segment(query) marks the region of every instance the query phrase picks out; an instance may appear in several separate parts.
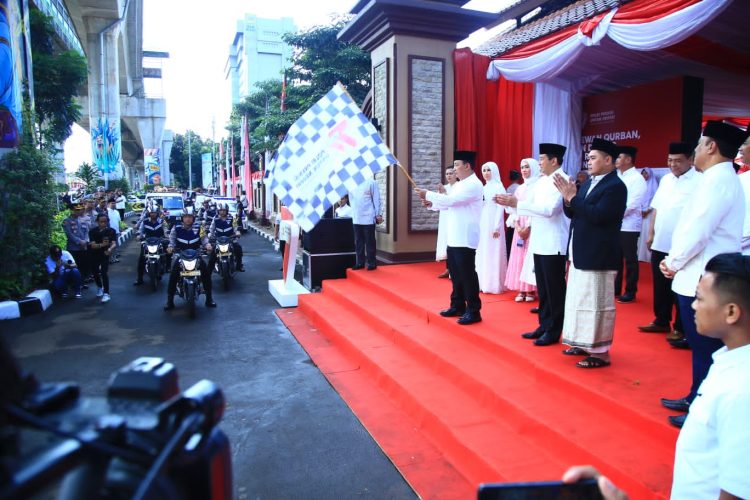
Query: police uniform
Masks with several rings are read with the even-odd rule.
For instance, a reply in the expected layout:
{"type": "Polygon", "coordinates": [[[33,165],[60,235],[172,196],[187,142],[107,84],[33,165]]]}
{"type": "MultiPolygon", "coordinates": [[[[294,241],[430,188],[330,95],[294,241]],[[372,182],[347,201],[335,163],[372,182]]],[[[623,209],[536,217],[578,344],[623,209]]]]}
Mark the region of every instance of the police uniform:
{"type": "MultiPolygon", "coordinates": [[[[242,261],[243,251],[236,239],[238,230],[237,220],[228,214],[226,218],[219,216],[215,217],[210,225],[209,234],[211,241],[215,241],[219,237],[223,236],[232,238],[233,251],[235,259],[236,265],[238,271],[244,271],[242,261]]],[[[209,272],[213,272],[217,256],[217,249],[215,248],[209,259],[208,268],[209,266],[209,272]]]]}
{"type": "Polygon", "coordinates": [[[90,262],[88,249],[90,224],[82,215],[78,217],[71,215],[62,222],[67,241],[66,249],[70,252],[77,264],[83,278],[84,279],[90,275],[90,262]]]}
{"type": "MultiPolygon", "coordinates": [[[[173,226],[169,234],[169,246],[176,252],[189,249],[198,250],[204,245],[208,243],[208,239],[202,235],[200,225],[194,222],[192,226],[188,228],[180,224],[173,226]]],[[[179,277],[180,267],[175,256],[173,260],[168,285],[168,289],[167,304],[164,309],[170,309],[174,307],[173,299],[177,288],[177,281],[179,277]]],[[[211,277],[205,262],[202,258],[198,258],[198,263],[201,273],[201,277],[206,295],[206,305],[211,307],[215,306],[212,296],[212,288],[211,277]]]]}
{"type": "MultiPolygon", "coordinates": [[[[168,237],[167,226],[166,222],[161,217],[157,217],[153,222],[150,218],[147,218],[140,223],[139,234],[140,238],[144,241],[148,238],[159,238],[162,243],[168,237]]],[[[138,285],[143,283],[143,277],[145,266],[145,249],[143,245],[141,245],[137,268],[137,280],[134,284],[138,285]]]]}

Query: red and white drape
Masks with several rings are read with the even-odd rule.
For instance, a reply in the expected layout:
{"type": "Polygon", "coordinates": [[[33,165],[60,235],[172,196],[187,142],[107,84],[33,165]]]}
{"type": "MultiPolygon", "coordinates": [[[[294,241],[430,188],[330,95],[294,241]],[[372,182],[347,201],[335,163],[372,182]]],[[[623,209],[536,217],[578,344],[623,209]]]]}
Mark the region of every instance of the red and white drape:
{"type": "Polygon", "coordinates": [[[692,35],[721,13],[734,0],[636,0],[625,5],[516,49],[490,62],[486,77],[490,80],[497,80],[500,76],[513,81],[525,82],[550,80],[563,72],[589,47],[597,45],[606,36],[625,48],[641,51],[659,50],[680,42],[692,35]]]}

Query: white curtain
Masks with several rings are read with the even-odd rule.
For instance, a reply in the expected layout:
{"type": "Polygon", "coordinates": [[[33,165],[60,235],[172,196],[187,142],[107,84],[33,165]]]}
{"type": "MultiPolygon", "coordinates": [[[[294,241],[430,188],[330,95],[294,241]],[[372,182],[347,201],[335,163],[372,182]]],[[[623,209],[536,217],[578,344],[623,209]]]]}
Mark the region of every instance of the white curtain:
{"type": "Polygon", "coordinates": [[[545,83],[535,83],[534,92],[533,145],[535,155],[538,151],[539,143],[557,143],[567,147],[563,165],[563,169],[568,175],[575,176],[581,167],[582,157],[581,135],[582,123],[582,100],[575,88],[565,82],[545,83]]]}
{"type": "Polygon", "coordinates": [[[495,60],[491,61],[487,73],[488,80],[496,80],[501,76],[509,80],[526,82],[550,80],[558,75],[574,62],[584,51],[585,47],[597,45],[604,36],[608,36],[617,43],[629,49],[642,51],[657,50],[680,42],[693,34],[717,16],[730,4],[733,0],[704,0],[700,2],[653,21],[639,24],[618,23],[613,19],[618,9],[611,10],[595,28],[590,38],[579,31],[566,39],[534,55],[521,59],[495,60]]]}

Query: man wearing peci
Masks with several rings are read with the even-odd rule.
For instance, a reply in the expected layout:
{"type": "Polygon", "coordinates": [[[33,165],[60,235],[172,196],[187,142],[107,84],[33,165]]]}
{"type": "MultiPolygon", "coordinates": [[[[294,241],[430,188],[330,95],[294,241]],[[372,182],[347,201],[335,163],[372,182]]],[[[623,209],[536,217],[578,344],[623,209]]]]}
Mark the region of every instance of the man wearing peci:
{"type": "Polygon", "coordinates": [[[615,163],[619,178],[625,183],[627,191],[627,202],[620,232],[622,255],[624,261],[625,281],[625,290],[622,294],[623,268],[622,260],[620,263],[614,285],[615,294],[619,303],[629,303],[635,300],[639,275],[638,242],[642,226],[643,199],[647,190],[647,185],[645,180],[635,167],[637,148],[630,146],[619,146],[619,153],[615,163]]]}
{"type": "Polygon", "coordinates": [[[576,356],[587,356],[575,365],[581,368],[598,368],[610,365],[609,352],[613,339],[615,322],[614,283],[617,271],[622,262],[620,232],[628,196],[627,188],[615,171],[615,160],[619,152],[618,146],[611,142],[596,138],[593,142],[588,158],[590,178],[577,189],[574,181],[558,175],[554,181],[564,200],[564,212],[571,220],[569,251],[570,263],[563,332],[563,343],[569,346],[562,354],[576,356]]]}
{"type": "Polygon", "coordinates": [[[497,195],[494,200],[501,205],[516,207],[518,216],[530,216],[533,229],[530,236],[529,249],[533,254],[535,272],[539,302],[539,325],[536,330],[522,334],[524,338],[533,339],[536,346],[548,346],[558,342],[562,332],[565,306],[566,285],[565,274],[569,221],[563,212],[563,201],[560,193],[554,185],[554,175],[559,173],[566,181],[568,177],[562,170],[563,159],[567,148],[559,144],[541,143],[539,147],[539,164],[543,175],[536,183],[531,198],[520,201],[513,195],[497,195]]]}
{"type": "MultiPolygon", "coordinates": [[[[748,133],[736,127],[717,121],[708,121],[696,148],[694,161],[695,165],[703,174],[701,181],[683,210],[675,230],[669,254],[660,264],[660,269],[666,278],[673,279],[672,289],[677,295],[685,335],[692,349],[692,383],[688,395],[677,399],[662,399],[662,406],[679,411],[688,411],[712,363],[712,354],[723,345],[719,339],[705,337],[697,332],[694,313],[690,306],[696,295],[696,288],[707,262],[717,254],[740,252],[744,218],[744,196],[740,182],[731,163],[748,133]]],[[[669,416],[669,422],[680,428],[684,422],[685,415],[669,416]]]]}
{"type": "Polygon", "coordinates": [[[447,210],[447,255],[452,287],[449,308],[440,312],[443,317],[459,317],[458,324],[467,325],[481,321],[481,301],[479,295],[479,282],[476,270],[476,250],[479,240],[479,223],[483,206],[483,185],[474,172],[475,153],[470,151],[456,151],[454,155],[454,171],[460,182],[456,183],[449,193],[445,194],[415,188],[415,192],[422,200],[425,207],[441,210],[447,210]]]}

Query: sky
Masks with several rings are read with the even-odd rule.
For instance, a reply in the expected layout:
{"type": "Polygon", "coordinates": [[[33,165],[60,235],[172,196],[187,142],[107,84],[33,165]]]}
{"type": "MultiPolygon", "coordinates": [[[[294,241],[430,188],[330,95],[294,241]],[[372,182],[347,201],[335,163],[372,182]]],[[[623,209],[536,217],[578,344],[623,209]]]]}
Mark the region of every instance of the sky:
{"type": "MultiPolygon", "coordinates": [[[[166,128],[181,134],[191,130],[205,138],[220,139],[231,110],[231,95],[229,83],[225,78],[225,66],[236,30],[236,23],[248,13],[267,18],[292,17],[299,30],[327,23],[332,15],[348,13],[357,0],[211,0],[144,0],[143,27],[143,50],[169,52],[169,58],[163,61],[163,75],[160,92],[166,100],[167,110],[166,128]],[[211,123],[215,121],[215,135],[211,123]]],[[[82,161],[91,162],[89,137],[86,131],[76,126],[73,134],[65,146],[65,163],[67,171],[75,171],[82,161]]],[[[515,0],[473,0],[467,5],[478,10],[496,11],[515,0]]]]}

